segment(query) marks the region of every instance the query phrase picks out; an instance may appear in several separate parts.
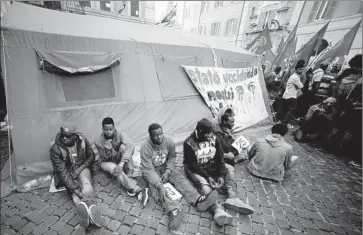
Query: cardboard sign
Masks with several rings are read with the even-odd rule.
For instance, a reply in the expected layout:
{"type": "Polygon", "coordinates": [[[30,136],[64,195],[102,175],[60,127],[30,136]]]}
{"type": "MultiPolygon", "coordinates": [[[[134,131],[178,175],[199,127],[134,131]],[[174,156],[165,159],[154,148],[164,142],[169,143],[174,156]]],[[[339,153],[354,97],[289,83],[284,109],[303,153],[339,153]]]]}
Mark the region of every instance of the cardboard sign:
{"type": "Polygon", "coordinates": [[[177,191],[170,183],[166,183],[163,185],[166,191],[172,200],[180,200],[178,199],[182,198],[182,195],[178,192],[180,191],[177,191]]]}
{"type": "Polygon", "coordinates": [[[243,149],[247,149],[248,145],[249,147],[249,142],[245,137],[241,135],[237,140],[236,139],[234,143],[232,143],[232,146],[239,152],[237,153],[241,153],[243,149]]]}
{"type": "Polygon", "coordinates": [[[185,70],[189,78],[213,113],[214,117],[218,116],[220,110],[225,107],[229,107],[232,108],[235,114],[235,131],[238,131],[255,124],[264,119],[268,116],[260,82],[263,78],[261,65],[254,61],[251,67],[235,69],[231,69],[211,67],[182,66],[185,70]]]}
{"type": "Polygon", "coordinates": [[[60,187],[58,190],[55,186],[55,181],[53,176],[51,183],[49,192],[53,193],[55,192],[59,192],[64,191],[67,189],[64,187],[60,187]]]}

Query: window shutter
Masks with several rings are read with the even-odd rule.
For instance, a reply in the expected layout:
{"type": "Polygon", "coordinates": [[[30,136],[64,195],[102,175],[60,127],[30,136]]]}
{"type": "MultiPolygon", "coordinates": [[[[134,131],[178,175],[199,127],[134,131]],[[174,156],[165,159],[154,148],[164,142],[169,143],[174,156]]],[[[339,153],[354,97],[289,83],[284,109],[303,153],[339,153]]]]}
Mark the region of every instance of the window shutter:
{"type": "Polygon", "coordinates": [[[274,18],[275,14],[275,11],[271,11],[269,15],[269,17],[267,21],[268,28],[270,29],[271,27],[271,22],[274,18]]]}
{"type": "Polygon", "coordinates": [[[231,19],[229,19],[228,21],[227,19],[225,30],[225,35],[228,35],[231,31],[231,19]]]}
{"type": "Polygon", "coordinates": [[[338,2],[339,1],[333,1],[329,2],[329,5],[324,13],[322,18],[324,19],[328,19],[331,18],[332,15],[335,9],[338,2]]]}
{"type": "Polygon", "coordinates": [[[257,26],[257,30],[262,30],[263,28],[263,24],[264,24],[267,13],[268,12],[262,12],[260,15],[259,20],[257,26]]]}
{"type": "Polygon", "coordinates": [[[318,9],[317,10],[318,6],[318,3],[319,5],[320,1],[315,1],[310,13],[308,21],[309,21],[309,22],[314,20],[315,18],[316,12],[318,9]]]}
{"type": "Polygon", "coordinates": [[[206,3],[205,1],[202,1],[201,6],[201,13],[205,12],[205,9],[204,11],[206,3]]]}

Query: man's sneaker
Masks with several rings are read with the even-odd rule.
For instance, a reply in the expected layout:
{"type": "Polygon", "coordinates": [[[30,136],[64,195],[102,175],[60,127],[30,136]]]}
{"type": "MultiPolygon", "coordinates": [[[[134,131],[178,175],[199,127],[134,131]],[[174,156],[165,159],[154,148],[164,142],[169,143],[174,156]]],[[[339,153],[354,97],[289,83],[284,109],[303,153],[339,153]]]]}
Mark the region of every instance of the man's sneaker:
{"type": "Polygon", "coordinates": [[[105,220],[103,216],[102,217],[102,212],[100,208],[95,205],[91,205],[89,208],[89,215],[92,223],[98,227],[101,228],[105,225],[105,220]]]}
{"type": "Polygon", "coordinates": [[[214,213],[214,217],[213,217],[215,221],[219,226],[223,226],[227,224],[231,224],[233,219],[233,216],[232,216],[224,210],[223,205],[217,200],[215,204],[216,205],[214,213]]]}
{"type": "Polygon", "coordinates": [[[138,200],[140,201],[143,206],[147,206],[146,205],[148,201],[149,196],[148,195],[148,188],[145,188],[141,190],[138,194],[138,200]]]}
{"type": "Polygon", "coordinates": [[[205,212],[207,210],[212,206],[213,206],[216,201],[218,200],[218,196],[219,196],[217,191],[215,190],[209,193],[209,194],[205,196],[201,196],[201,199],[197,202],[196,207],[197,211],[201,212],[205,212]]]}
{"type": "Polygon", "coordinates": [[[80,226],[84,228],[87,228],[89,225],[89,218],[88,207],[86,203],[84,202],[79,202],[77,205],[77,213],[80,218],[80,226]]]}
{"type": "Polygon", "coordinates": [[[225,201],[224,206],[228,209],[232,210],[241,214],[246,215],[252,214],[254,213],[254,209],[249,205],[245,203],[242,202],[239,198],[235,197],[236,198],[229,198],[225,201]]]}
{"type": "Polygon", "coordinates": [[[127,189],[127,194],[132,197],[136,196],[137,194],[135,190],[131,189],[129,189],[128,191],[127,189]]]}
{"type": "Polygon", "coordinates": [[[175,209],[169,212],[169,226],[170,230],[176,230],[180,225],[183,218],[183,211],[182,211],[178,209],[175,209]]]}
{"type": "Polygon", "coordinates": [[[293,125],[289,124],[287,124],[288,129],[293,129],[295,127],[293,125]]]}

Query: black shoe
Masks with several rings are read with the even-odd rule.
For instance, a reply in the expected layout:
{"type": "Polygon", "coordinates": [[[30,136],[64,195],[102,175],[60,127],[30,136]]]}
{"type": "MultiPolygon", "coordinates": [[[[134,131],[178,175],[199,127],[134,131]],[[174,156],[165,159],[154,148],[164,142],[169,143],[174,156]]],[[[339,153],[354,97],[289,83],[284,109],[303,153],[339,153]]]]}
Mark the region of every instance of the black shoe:
{"type": "Polygon", "coordinates": [[[148,201],[149,196],[148,195],[148,188],[145,188],[141,190],[138,194],[138,199],[144,207],[145,207],[148,201]]]}
{"type": "Polygon", "coordinates": [[[214,205],[214,204],[218,199],[219,194],[218,193],[216,190],[211,191],[208,195],[204,196],[197,202],[196,207],[197,211],[201,212],[205,212],[207,210],[212,206],[214,205]]]}
{"type": "Polygon", "coordinates": [[[184,214],[181,210],[177,209],[175,209],[169,212],[169,226],[170,230],[175,230],[179,227],[181,223],[183,218],[183,214],[184,214]]]}

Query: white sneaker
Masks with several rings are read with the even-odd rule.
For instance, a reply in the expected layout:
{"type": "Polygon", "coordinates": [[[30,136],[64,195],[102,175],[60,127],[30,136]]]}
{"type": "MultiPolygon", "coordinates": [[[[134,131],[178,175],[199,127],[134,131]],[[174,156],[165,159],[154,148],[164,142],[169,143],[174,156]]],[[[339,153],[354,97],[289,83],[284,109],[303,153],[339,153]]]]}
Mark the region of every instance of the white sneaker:
{"type": "Polygon", "coordinates": [[[84,228],[88,227],[90,222],[89,219],[89,211],[88,207],[86,203],[81,201],[77,205],[77,214],[80,218],[80,226],[84,228]]]}
{"type": "Polygon", "coordinates": [[[290,129],[294,128],[294,126],[290,124],[287,124],[287,127],[290,129]]]}

